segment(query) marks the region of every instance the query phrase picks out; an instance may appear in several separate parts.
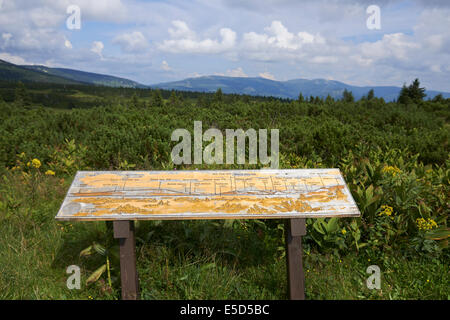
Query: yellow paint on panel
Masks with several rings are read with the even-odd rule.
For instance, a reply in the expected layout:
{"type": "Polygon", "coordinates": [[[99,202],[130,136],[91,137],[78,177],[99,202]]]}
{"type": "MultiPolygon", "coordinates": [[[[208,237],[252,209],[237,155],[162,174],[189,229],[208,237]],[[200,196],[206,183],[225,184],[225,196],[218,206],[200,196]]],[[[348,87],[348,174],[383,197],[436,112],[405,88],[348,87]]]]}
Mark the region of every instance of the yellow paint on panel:
{"type": "Polygon", "coordinates": [[[68,194],[72,197],[69,203],[77,203],[77,206],[67,206],[67,210],[61,209],[61,217],[96,217],[100,219],[123,214],[131,214],[144,217],[157,216],[191,218],[189,214],[202,214],[213,217],[219,216],[224,218],[240,215],[270,217],[280,213],[318,213],[330,216],[340,216],[339,211],[352,212],[356,209],[338,169],[296,169],[292,170],[243,170],[217,171],[117,172],[83,173],[68,194]]]}

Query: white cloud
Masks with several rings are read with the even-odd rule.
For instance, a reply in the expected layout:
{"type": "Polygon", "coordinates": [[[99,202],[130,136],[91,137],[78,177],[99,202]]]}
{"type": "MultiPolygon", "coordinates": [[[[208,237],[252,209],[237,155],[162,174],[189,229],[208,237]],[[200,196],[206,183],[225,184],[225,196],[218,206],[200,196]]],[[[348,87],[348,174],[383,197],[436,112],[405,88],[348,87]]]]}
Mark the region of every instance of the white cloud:
{"type": "Polygon", "coordinates": [[[190,78],[196,78],[204,76],[203,74],[196,72],[195,72],[188,74],[187,77],[190,78]]]}
{"type": "Polygon", "coordinates": [[[128,20],[133,17],[128,16],[128,12],[127,7],[121,0],[94,0],[96,1],[88,0],[69,0],[68,2],[71,4],[77,4],[81,7],[82,15],[88,19],[92,19],[105,21],[112,22],[124,22],[128,20]]]}
{"type": "Polygon", "coordinates": [[[349,58],[354,61],[360,66],[365,67],[370,67],[374,61],[373,59],[362,57],[362,55],[360,54],[353,54],[355,55],[351,55],[349,58]]]}
{"type": "Polygon", "coordinates": [[[279,21],[273,21],[270,27],[267,27],[264,29],[274,36],[267,38],[267,43],[276,47],[286,49],[299,49],[299,43],[295,40],[295,35],[289,32],[285,26],[279,21]]]}
{"type": "Polygon", "coordinates": [[[302,58],[308,52],[306,51],[314,49],[321,52],[327,40],[319,34],[312,34],[305,31],[301,31],[296,34],[291,32],[279,21],[276,20],[272,22],[270,26],[265,28],[266,33],[262,33],[250,32],[244,33],[241,45],[244,54],[252,59],[265,61],[268,60],[281,60],[302,58]]]}
{"type": "Polygon", "coordinates": [[[275,81],[275,79],[276,81],[275,76],[268,72],[262,72],[264,73],[259,73],[259,76],[266,79],[273,80],[275,81]]]}
{"type": "Polygon", "coordinates": [[[254,32],[248,32],[250,33],[245,33],[243,36],[243,40],[244,46],[251,50],[255,50],[264,49],[264,48],[268,42],[268,36],[265,34],[258,34],[254,32]]]}
{"type": "Polygon", "coordinates": [[[176,29],[169,29],[169,33],[172,39],[168,40],[165,40],[158,46],[160,50],[175,53],[205,53],[214,54],[226,52],[234,48],[236,41],[236,33],[232,30],[228,28],[221,28],[219,32],[221,37],[221,41],[207,38],[199,41],[196,34],[191,30],[189,28],[185,22],[177,20],[172,22],[176,29]]]}
{"type": "Polygon", "coordinates": [[[165,71],[172,71],[172,69],[167,62],[168,61],[163,60],[165,61],[162,61],[161,65],[161,69],[165,71]]]}
{"type": "Polygon", "coordinates": [[[28,1],[19,0],[15,1],[5,1],[0,12],[0,29],[2,32],[2,37],[0,40],[0,48],[11,53],[19,53],[34,60],[38,57],[42,57],[56,54],[60,52],[64,49],[64,37],[58,28],[62,23],[65,15],[65,10],[58,11],[52,6],[46,6],[45,1],[28,1]]]}
{"type": "Polygon", "coordinates": [[[313,63],[321,64],[325,64],[336,63],[338,60],[339,59],[335,56],[313,56],[309,61],[313,63]]]}
{"type": "Polygon", "coordinates": [[[315,36],[307,32],[300,32],[297,34],[302,44],[312,44],[315,42],[320,44],[324,44],[325,43],[325,39],[319,35],[317,35],[315,36]]]}
{"type": "Polygon", "coordinates": [[[444,41],[444,36],[440,34],[436,34],[429,36],[426,40],[426,44],[430,46],[432,48],[438,50],[443,47],[444,41]]]}
{"type": "Polygon", "coordinates": [[[149,45],[148,41],[140,31],[135,31],[130,33],[124,33],[117,36],[113,39],[112,43],[120,45],[121,49],[126,52],[130,53],[131,52],[141,52],[147,49],[149,45]]]}
{"type": "Polygon", "coordinates": [[[72,43],[68,40],[66,39],[64,44],[66,48],[71,49],[73,48],[72,43]]]}
{"type": "Polygon", "coordinates": [[[100,56],[101,59],[103,59],[103,57],[102,52],[104,48],[104,44],[100,41],[94,41],[90,50],[91,51],[95,53],[100,56]]]}
{"type": "Polygon", "coordinates": [[[14,64],[22,65],[31,64],[21,57],[13,55],[10,54],[5,52],[1,52],[0,55],[0,59],[14,64]]]}
{"type": "Polygon", "coordinates": [[[430,70],[433,72],[439,73],[442,72],[441,67],[439,64],[434,64],[430,66],[430,70]]]}
{"type": "Polygon", "coordinates": [[[3,48],[7,46],[8,46],[8,44],[11,38],[12,38],[12,34],[10,33],[2,33],[2,43],[0,45],[1,48],[3,48]]]}
{"type": "Polygon", "coordinates": [[[59,25],[62,21],[64,19],[64,15],[53,8],[49,7],[39,7],[37,8],[33,8],[29,10],[27,19],[28,18],[33,26],[39,28],[44,28],[55,27],[59,25]]]}
{"type": "Polygon", "coordinates": [[[405,60],[414,56],[410,54],[417,50],[421,49],[421,44],[417,42],[410,36],[408,36],[402,33],[395,33],[393,34],[385,34],[381,40],[374,42],[366,42],[360,45],[361,52],[364,57],[376,60],[378,59],[395,58],[401,60],[405,60]]]}
{"type": "Polygon", "coordinates": [[[248,77],[248,75],[243,71],[242,67],[239,67],[235,69],[227,70],[227,71],[226,75],[232,77],[248,77]]]}
{"type": "Polygon", "coordinates": [[[172,21],[172,25],[176,28],[169,28],[168,31],[172,39],[195,39],[195,33],[192,31],[190,29],[184,21],[177,20],[173,20],[175,21],[172,21]]]}

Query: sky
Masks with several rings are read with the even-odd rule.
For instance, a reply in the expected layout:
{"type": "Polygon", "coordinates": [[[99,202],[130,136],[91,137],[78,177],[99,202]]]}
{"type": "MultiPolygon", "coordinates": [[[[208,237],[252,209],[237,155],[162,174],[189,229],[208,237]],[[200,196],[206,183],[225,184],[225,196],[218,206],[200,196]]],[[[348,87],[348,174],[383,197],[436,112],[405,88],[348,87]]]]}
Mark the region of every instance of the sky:
{"type": "Polygon", "coordinates": [[[353,85],[365,86],[402,85],[418,78],[428,90],[450,91],[450,1],[446,0],[265,0],[148,0],[0,0],[0,59],[19,64],[39,64],[48,66],[69,68],[124,77],[145,84],[151,84],[207,75],[217,75],[247,77],[261,77],[281,81],[300,78],[337,80],[353,85]]]}

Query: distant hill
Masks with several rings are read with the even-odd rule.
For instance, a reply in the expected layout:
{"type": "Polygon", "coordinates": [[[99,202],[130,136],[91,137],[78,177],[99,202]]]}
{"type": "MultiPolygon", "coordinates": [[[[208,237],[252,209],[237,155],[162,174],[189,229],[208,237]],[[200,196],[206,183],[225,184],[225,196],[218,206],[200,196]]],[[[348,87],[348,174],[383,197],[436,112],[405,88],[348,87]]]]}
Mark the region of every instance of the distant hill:
{"type": "Polygon", "coordinates": [[[50,74],[48,74],[19,66],[13,64],[2,60],[0,60],[0,80],[14,81],[31,82],[51,83],[66,84],[80,84],[80,82],[65,78],[50,74]]]}
{"type": "MultiPolygon", "coordinates": [[[[283,98],[297,99],[300,91],[306,99],[312,96],[317,96],[325,98],[328,94],[336,99],[340,99],[345,89],[351,91],[356,99],[360,99],[362,96],[367,94],[370,89],[374,89],[375,96],[382,97],[387,101],[392,101],[397,99],[401,88],[393,86],[375,86],[371,87],[367,86],[362,87],[349,85],[339,81],[319,79],[312,80],[302,79],[298,79],[286,81],[276,81],[263,78],[237,77],[211,76],[203,76],[205,77],[189,78],[184,80],[151,85],[151,87],[169,90],[211,92],[215,92],[218,88],[222,89],[223,93],[230,93],[278,97],[283,98]]],[[[432,98],[440,93],[446,98],[450,98],[450,93],[427,90],[427,98],[432,98]]]]}
{"type": "Polygon", "coordinates": [[[114,87],[139,88],[146,88],[146,86],[131,80],[113,76],[87,72],[76,70],[60,68],[52,68],[44,66],[34,65],[17,65],[1,60],[0,61],[0,80],[12,81],[33,82],[64,84],[90,84],[114,87]]]}
{"type": "MultiPolygon", "coordinates": [[[[0,80],[30,82],[37,82],[63,84],[89,84],[113,87],[140,88],[157,88],[169,90],[204,92],[214,92],[220,87],[224,93],[246,94],[257,96],[270,96],[282,98],[297,99],[300,91],[306,99],[312,96],[325,98],[328,94],[336,99],[340,99],[345,89],[351,91],[356,100],[367,94],[370,89],[374,89],[375,96],[384,98],[387,102],[397,100],[401,88],[393,86],[352,86],[339,81],[319,79],[312,80],[302,79],[297,79],[286,81],[277,81],[255,77],[239,77],[207,76],[187,79],[179,81],[162,83],[147,86],[128,79],[107,75],[62,68],[53,68],[36,65],[25,65],[21,66],[0,60],[0,80]]],[[[446,98],[450,98],[450,93],[426,90],[427,98],[432,98],[440,93],[446,98]]]]}
{"type": "Polygon", "coordinates": [[[147,87],[143,85],[134,81],[123,78],[107,75],[99,74],[70,69],[60,68],[50,68],[45,66],[35,65],[21,67],[31,70],[37,71],[56,76],[61,77],[75,81],[80,82],[91,84],[113,87],[139,88],[143,88],[147,87]]]}

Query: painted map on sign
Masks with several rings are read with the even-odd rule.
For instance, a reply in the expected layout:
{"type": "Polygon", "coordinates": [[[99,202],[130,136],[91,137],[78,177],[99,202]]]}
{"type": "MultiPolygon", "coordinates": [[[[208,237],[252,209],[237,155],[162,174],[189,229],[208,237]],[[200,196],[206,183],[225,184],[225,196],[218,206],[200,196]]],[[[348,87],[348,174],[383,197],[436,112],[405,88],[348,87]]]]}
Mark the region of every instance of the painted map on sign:
{"type": "Polygon", "coordinates": [[[164,171],[78,171],[56,218],[60,220],[122,220],[217,219],[283,218],[336,217],[359,216],[360,213],[338,169],[289,169],[285,170],[270,169],[266,170],[164,171]]]}

